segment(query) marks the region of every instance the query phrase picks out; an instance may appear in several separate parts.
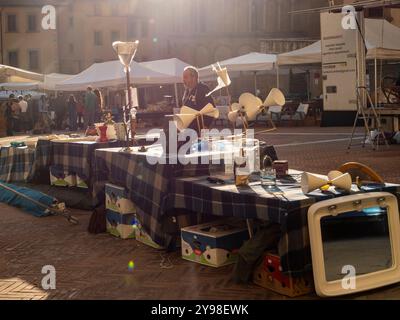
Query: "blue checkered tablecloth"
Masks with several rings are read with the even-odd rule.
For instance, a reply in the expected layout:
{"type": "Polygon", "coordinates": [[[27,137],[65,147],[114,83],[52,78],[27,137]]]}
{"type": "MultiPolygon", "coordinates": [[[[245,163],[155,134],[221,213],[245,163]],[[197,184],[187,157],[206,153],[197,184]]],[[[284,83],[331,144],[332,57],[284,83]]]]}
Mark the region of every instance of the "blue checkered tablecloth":
{"type": "MultiPolygon", "coordinates": [[[[259,182],[254,182],[246,187],[236,187],[233,182],[222,185],[211,184],[207,180],[207,176],[199,177],[178,178],[174,180],[171,186],[171,191],[164,203],[165,209],[174,208],[184,208],[191,211],[209,215],[250,219],[254,218],[279,224],[281,228],[281,234],[278,249],[281,260],[283,272],[294,275],[299,274],[311,269],[311,253],[309,239],[307,214],[310,206],[316,202],[344,195],[334,190],[324,193],[316,191],[304,196],[299,185],[278,182],[278,189],[272,192],[263,188],[259,182]]],[[[385,187],[375,187],[363,191],[384,191],[393,193],[399,196],[400,192],[400,186],[387,183],[385,187]]],[[[291,171],[294,177],[299,181],[301,172],[291,171]]],[[[358,189],[355,185],[354,191],[358,189]]]]}
{"type": "Polygon", "coordinates": [[[0,149],[0,180],[6,182],[21,182],[26,181],[31,171],[32,165],[34,158],[35,150],[27,147],[18,148],[12,147],[2,146],[0,149]]]}
{"type": "Polygon", "coordinates": [[[147,152],[139,152],[137,147],[131,152],[121,152],[121,148],[105,149],[99,149],[95,151],[95,165],[96,167],[93,188],[93,195],[97,203],[104,203],[105,199],[104,189],[105,183],[109,182],[126,188],[129,198],[135,203],[142,226],[155,242],[161,246],[168,247],[173,238],[169,233],[165,231],[165,222],[169,215],[164,202],[172,191],[171,187],[175,178],[180,177],[205,175],[209,174],[209,164],[191,164],[183,165],[179,163],[175,164],[151,164],[152,161],[157,161],[161,156],[157,148],[150,147],[147,152]]]}
{"type": "MultiPolygon", "coordinates": [[[[143,222],[143,226],[157,244],[167,247],[173,237],[165,231],[164,225],[169,217],[178,211],[190,212],[225,217],[236,217],[246,219],[258,219],[279,224],[281,228],[281,233],[278,249],[284,272],[295,275],[311,269],[311,254],[309,240],[307,215],[309,207],[316,202],[344,195],[334,190],[324,193],[316,191],[304,196],[299,185],[301,172],[289,171],[293,178],[290,182],[282,180],[278,182],[278,189],[272,192],[264,189],[259,182],[252,182],[248,187],[237,187],[228,181],[223,185],[212,184],[207,180],[210,170],[209,165],[192,165],[150,164],[147,158],[148,153],[141,153],[136,150],[130,153],[119,152],[119,149],[99,149],[95,151],[96,174],[94,181],[93,193],[98,203],[104,202],[104,186],[107,181],[126,188],[130,199],[134,202],[138,210],[139,217],[143,222]]],[[[400,191],[400,186],[392,184],[387,184],[382,188],[372,188],[366,191],[387,191],[398,195],[400,191]]]]}
{"type": "MultiPolygon", "coordinates": [[[[94,158],[96,149],[103,148],[122,147],[125,143],[121,141],[98,142],[90,141],[62,142],[54,140],[56,141],[51,141],[51,158],[49,159],[51,164],[50,168],[53,172],[57,172],[80,175],[78,176],[86,182],[89,187],[91,187],[94,167],[94,158]]],[[[42,164],[47,161],[42,155],[38,160],[42,162],[42,164]]]]}

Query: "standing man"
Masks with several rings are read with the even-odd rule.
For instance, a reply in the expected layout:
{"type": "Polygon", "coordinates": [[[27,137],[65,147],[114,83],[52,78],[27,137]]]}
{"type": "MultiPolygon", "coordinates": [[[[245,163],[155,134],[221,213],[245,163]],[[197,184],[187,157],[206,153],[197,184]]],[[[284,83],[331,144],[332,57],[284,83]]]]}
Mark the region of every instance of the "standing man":
{"type": "Polygon", "coordinates": [[[96,96],[93,92],[93,90],[91,86],[89,86],[85,95],[85,99],[84,103],[85,109],[85,126],[88,127],[94,125],[97,102],[97,98],[96,96]]]}
{"type": "Polygon", "coordinates": [[[63,130],[63,123],[66,113],[66,102],[62,92],[59,92],[55,102],[56,129],[59,130],[63,130]]]}
{"type": "MultiPolygon", "coordinates": [[[[184,95],[182,101],[182,106],[186,106],[192,108],[196,110],[200,110],[204,107],[210,102],[215,108],[215,106],[212,96],[206,96],[210,91],[207,85],[199,81],[199,77],[198,72],[196,68],[192,66],[189,66],[184,69],[183,76],[183,81],[185,88],[184,95]]],[[[211,117],[204,117],[205,126],[208,128],[213,120],[211,117]]],[[[196,128],[192,122],[191,128],[194,129],[196,128]]]]}

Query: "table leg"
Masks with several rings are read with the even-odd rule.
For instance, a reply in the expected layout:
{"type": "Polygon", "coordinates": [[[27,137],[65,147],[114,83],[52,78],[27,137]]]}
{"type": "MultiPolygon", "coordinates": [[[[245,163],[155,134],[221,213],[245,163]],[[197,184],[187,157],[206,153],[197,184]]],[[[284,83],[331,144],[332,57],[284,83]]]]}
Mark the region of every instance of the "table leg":
{"type": "Polygon", "coordinates": [[[249,234],[249,237],[250,239],[253,238],[254,232],[253,234],[253,229],[254,223],[253,219],[246,219],[247,226],[249,234]]]}
{"type": "Polygon", "coordinates": [[[398,116],[394,116],[393,119],[393,128],[395,132],[399,131],[399,120],[398,116]]]}

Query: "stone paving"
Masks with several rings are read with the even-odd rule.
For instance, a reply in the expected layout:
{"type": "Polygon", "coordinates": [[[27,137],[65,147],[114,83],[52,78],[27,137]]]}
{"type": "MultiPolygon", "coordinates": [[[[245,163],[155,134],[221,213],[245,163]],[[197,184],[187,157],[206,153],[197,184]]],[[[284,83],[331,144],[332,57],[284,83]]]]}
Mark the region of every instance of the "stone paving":
{"type": "MultiPolygon", "coordinates": [[[[86,231],[91,212],[73,210],[73,214],[79,218],[81,223],[77,226],[70,225],[64,218],[55,216],[43,218],[36,218],[15,208],[0,203],[0,299],[171,299],[217,299],[238,300],[289,299],[252,284],[238,285],[231,281],[232,266],[217,268],[206,267],[180,259],[180,252],[166,254],[132,240],[120,240],[107,234],[92,235],[86,231]],[[56,290],[46,290],[42,288],[42,268],[46,265],[53,265],[56,270],[56,290]],[[133,270],[127,269],[130,261],[134,262],[133,270]]],[[[291,168],[324,174],[347,161],[359,161],[370,166],[383,176],[386,181],[400,183],[400,145],[391,145],[389,150],[382,146],[381,150],[373,151],[368,148],[354,147],[349,154],[346,150],[350,128],[298,128],[280,128],[276,131],[261,135],[262,139],[274,145],[280,158],[288,160],[291,168]]],[[[345,299],[400,299],[400,284],[387,287],[348,297],[345,299]]],[[[297,299],[319,299],[315,294],[310,294],[297,299]]]]}

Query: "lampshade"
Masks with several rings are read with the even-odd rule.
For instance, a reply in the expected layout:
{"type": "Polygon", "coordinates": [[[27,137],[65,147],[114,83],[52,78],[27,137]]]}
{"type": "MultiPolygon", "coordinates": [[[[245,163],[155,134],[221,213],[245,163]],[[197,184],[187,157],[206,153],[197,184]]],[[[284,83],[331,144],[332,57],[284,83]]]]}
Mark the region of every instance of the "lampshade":
{"type": "Polygon", "coordinates": [[[138,39],[137,41],[131,42],[123,42],[119,41],[113,42],[112,46],[118,55],[120,61],[127,69],[131,63],[136,53],[139,43],[138,39]]]}
{"type": "Polygon", "coordinates": [[[233,123],[235,124],[239,116],[239,114],[238,110],[234,110],[236,111],[232,111],[228,113],[228,120],[233,123]]]}
{"type": "Polygon", "coordinates": [[[238,103],[232,103],[231,108],[232,111],[237,111],[242,109],[242,106],[238,103]]]}
{"type": "Polygon", "coordinates": [[[199,111],[189,107],[185,106],[182,107],[179,114],[174,115],[174,119],[177,123],[177,128],[181,131],[185,129],[190,126],[191,123],[199,116],[206,116],[211,117],[217,119],[219,116],[219,110],[215,108],[212,104],[209,103],[203,108],[199,111]]]}
{"type": "Polygon", "coordinates": [[[177,114],[172,118],[176,121],[176,125],[179,131],[182,131],[190,126],[190,125],[194,120],[196,118],[196,114],[177,114]]]}
{"type": "Polygon", "coordinates": [[[218,83],[220,83],[221,82],[219,81],[220,79],[225,86],[229,86],[231,84],[231,80],[228,73],[227,68],[223,68],[219,67],[219,69],[216,69],[216,72],[218,76],[218,83]]]}
{"type": "Polygon", "coordinates": [[[268,95],[263,104],[264,107],[277,106],[281,106],[285,105],[285,98],[283,94],[279,89],[275,88],[273,88],[268,95]]]}
{"type": "Polygon", "coordinates": [[[349,191],[351,190],[352,182],[351,177],[348,173],[337,175],[337,172],[330,172],[329,174],[332,179],[315,175],[307,172],[303,172],[301,179],[301,186],[303,193],[307,194],[307,193],[322,187],[327,186],[332,186],[349,191]]]}
{"type": "Polygon", "coordinates": [[[216,67],[213,64],[213,71],[215,71],[217,75],[217,83],[218,83],[216,87],[205,96],[207,96],[211,95],[214,92],[230,85],[231,84],[231,80],[228,73],[227,68],[221,68],[221,67],[218,62],[216,67]]]}
{"type": "Polygon", "coordinates": [[[260,110],[260,108],[263,104],[261,100],[257,97],[254,95],[250,93],[243,93],[239,98],[239,103],[243,106],[246,113],[247,119],[248,121],[252,121],[255,120],[260,110]]]}

